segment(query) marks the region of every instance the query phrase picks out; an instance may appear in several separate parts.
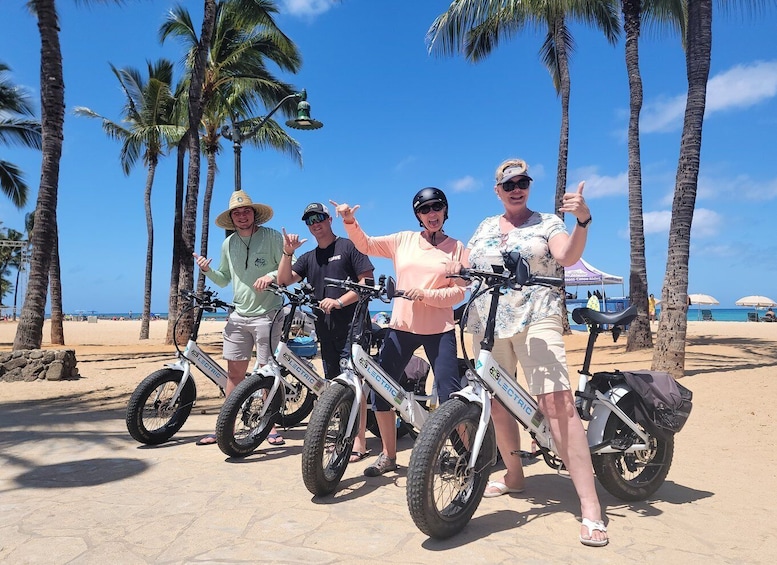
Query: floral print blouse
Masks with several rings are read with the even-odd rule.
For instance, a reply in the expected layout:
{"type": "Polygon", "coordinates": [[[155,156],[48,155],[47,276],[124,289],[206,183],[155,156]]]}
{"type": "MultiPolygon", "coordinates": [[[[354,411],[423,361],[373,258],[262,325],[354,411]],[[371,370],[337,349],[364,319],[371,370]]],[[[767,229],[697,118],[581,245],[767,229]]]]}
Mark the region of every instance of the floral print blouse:
{"type": "MultiPolygon", "coordinates": [[[[561,233],[567,233],[565,223],[555,214],[533,212],[526,222],[503,235],[500,231],[500,215],[489,217],[482,221],[468,243],[470,265],[475,269],[490,271],[494,256],[499,257],[501,252],[518,251],[528,262],[532,274],[543,276],[557,276],[558,264],[550,253],[548,243],[551,238],[561,233]]],[[[496,338],[508,338],[525,330],[528,325],[547,317],[561,314],[561,289],[542,286],[529,286],[518,290],[504,291],[499,300],[496,319],[495,334],[496,338]]],[[[491,297],[487,294],[478,298],[469,313],[468,328],[474,335],[482,335],[491,297]]]]}

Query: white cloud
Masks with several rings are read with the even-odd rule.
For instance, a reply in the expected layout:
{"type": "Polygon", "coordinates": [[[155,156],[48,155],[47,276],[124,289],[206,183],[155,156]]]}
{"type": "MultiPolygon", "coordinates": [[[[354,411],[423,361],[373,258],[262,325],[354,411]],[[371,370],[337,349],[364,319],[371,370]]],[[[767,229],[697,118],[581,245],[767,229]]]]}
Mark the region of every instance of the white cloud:
{"type": "MultiPolygon", "coordinates": [[[[692,238],[696,237],[700,238],[711,237],[717,235],[723,218],[720,214],[710,209],[695,208],[691,231],[692,238]]],[[[671,222],[671,210],[663,210],[643,214],[644,230],[645,234],[668,233],[671,222]]]]}
{"type": "Polygon", "coordinates": [[[414,156],[408,156],[399,161],[394,167],[394,172],[401,172],[405,170],[417,161],[417,158],[414,156]]]}
{"type": "Polygon", "coordinates": [[[466,176],[448,183],[448,185],[454,193],[471,192],[478,190],[482,187],[482,183],[478,181],[471,175],[466,176]]]}
{"type": "Polygon", "coordinates": [[[285,11],[292,15],[304,17],[315,16],[323,13],[329,10],[336,2],[333,0],[283,0],[285,11]]]}
{"type": "Polygon", "coordinates": [[[585,181],[584,196],[588,199],[598,198],[616,195],[626,195],[628,192],[628,177],[626,172],[621,173],[616,176],[604,176],[597,174],[597,167],[592,166],[577,169],[567,176],[567,180],[570,181],[567,187],[567,192],[576,191],[580,181],[585,181]]]}
{"type": "MultiPolygon", "coordinates": [[[[708,82],[705,118],[716,112],[753,106],[764,101],[777,96],[777,61],[760,61],[747,65],[738,65],[711,78],[708,82]]],[[[647,133],[673,131],[682,127],[686,101],[686,93],[673,97],[669,97],[647,102],[642,109],[640,124],[640,133],[647,133]]]]}

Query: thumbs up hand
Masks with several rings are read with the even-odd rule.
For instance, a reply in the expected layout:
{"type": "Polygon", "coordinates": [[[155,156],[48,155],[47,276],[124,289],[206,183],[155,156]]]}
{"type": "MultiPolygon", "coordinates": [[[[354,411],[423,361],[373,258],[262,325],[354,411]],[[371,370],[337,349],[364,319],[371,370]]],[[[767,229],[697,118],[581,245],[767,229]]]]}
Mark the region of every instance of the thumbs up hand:
{"type": "Polygon", "coordinates": [[[562,204],[559,210],[560,212],[573,214],[579,222],[584,222],[591,217],[591,213],[587,205],[583,196],[585,181],[581,181],[578,186],[577,190],[574,192],[569,192],[565,193],[562,200],[562,204]]]}

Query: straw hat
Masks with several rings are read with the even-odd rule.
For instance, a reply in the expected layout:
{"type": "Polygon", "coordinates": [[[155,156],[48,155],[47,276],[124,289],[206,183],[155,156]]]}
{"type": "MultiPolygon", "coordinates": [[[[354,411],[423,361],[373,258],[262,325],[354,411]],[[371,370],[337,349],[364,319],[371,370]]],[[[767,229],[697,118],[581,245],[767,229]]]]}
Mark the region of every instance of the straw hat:
{"type": "Polygon", "coordinates": [[[264,224],[272,218],[273,212],[272,208],[263,204],[253,203],[249,195],[241,190],[233,192],[230,198],[228,209],[217,216],[215,223],[217,226],[225,229],[234,230],[235,228],[230,215],[231,211],[237,208],[246,207],[250,207],[254,209],[255,213],[255,221],[256,225],[264,224]]]}

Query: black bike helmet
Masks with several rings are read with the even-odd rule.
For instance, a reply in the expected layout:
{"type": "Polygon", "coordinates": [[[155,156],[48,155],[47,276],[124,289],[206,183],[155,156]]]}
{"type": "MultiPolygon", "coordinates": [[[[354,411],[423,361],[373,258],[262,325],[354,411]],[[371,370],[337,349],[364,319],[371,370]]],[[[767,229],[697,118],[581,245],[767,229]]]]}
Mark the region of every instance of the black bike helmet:
{"type": "Polygon", "coordinates": [[[421,226],[423,227],[423,223],[421,222],[417,211],[419,207],[429,203],[440,202],[445,206],[445,211],[444,220],[448,220],[448,201],[443,191],[435,187],[426,187],[417,192],[413,199],[413,210],[421,226]]]}

